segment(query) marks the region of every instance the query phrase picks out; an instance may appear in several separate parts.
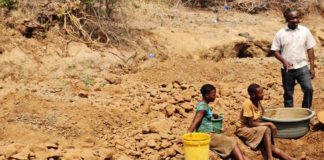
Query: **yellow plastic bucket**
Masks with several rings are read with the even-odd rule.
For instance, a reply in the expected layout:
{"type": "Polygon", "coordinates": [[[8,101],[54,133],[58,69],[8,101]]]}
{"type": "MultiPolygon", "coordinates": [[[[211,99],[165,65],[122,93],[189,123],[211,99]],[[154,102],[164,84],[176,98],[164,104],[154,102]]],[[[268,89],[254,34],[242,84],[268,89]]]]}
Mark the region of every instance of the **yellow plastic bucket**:
{"type": "Polygon", "coordinates": [[[209,149],[210,139],[210,135],[205,133],[187,133],[182,136],[184,147],[185,160],[209,160],[209,149]]]}

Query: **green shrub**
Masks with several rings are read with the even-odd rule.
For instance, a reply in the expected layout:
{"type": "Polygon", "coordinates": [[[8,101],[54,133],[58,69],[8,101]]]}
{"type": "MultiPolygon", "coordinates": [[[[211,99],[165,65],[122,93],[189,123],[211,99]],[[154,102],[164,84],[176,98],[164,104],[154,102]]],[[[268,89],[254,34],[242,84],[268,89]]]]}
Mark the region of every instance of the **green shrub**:
{"type": "Polygon", "coordinates": [[[93,2],[93,0],[82,0],[80,1],[86,4],[89,4],[93,2]]]}
{"type": "Polygon", "coordinates": [[[87,74],[85,74],[81,76],[81,80],[86,86],[90,86],[93,85],[93,81],[91,75],[87,74]]]}
{"type": "Polygon", "coordinates": [[[14,8],[15,4],[17,4],[18,1],[16,0],[0,0],[0,5],[1,7],[5,7],[9,9],[10,9],[14,8]]]}

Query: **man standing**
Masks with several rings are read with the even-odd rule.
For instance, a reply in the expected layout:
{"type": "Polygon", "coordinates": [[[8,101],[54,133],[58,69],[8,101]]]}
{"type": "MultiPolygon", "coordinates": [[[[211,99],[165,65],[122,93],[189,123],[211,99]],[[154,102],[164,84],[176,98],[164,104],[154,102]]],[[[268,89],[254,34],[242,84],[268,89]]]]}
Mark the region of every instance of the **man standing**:
{"type": "Polygon", "coordinates": [[[280,29],[276,34],[272,44],[271,49],[274,53],[275,57],[282,63],[282,67],[281,72],[284,91],[284,103],[285,107],[293,107],[293,97],[295,82],[297,81],[301,86],[303,93],[304,93],[302,105],[303,108],[309,108],[312,106],[313,90],[312,86],[311,81],[315,76],[314,61],[314,47],[316,43],[309,29],[303,26],[298,25],[301,19],[301,15],[298,11],[294,10],[287,10],[284,14],[285,19],[288,24],[287,27],[280,29]],[[311,66],[308,68],[306,55],[308,55],[308,59],[311,66]]]}

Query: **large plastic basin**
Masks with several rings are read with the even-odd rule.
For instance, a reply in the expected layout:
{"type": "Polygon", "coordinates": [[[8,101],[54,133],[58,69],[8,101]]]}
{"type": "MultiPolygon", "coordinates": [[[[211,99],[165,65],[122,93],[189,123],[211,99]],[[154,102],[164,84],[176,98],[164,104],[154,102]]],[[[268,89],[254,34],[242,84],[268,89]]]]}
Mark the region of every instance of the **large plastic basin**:
{"type": "Polygon", "coordinates": [[[285,138],[297,138],[302,136],[306,134],[309,130],[309,124],[310,120],[315,114],[315,112],[309,109],[305,108],[279,108],[275,109],[271,109],[265,110],[264,116],[261,118],[265,121],[271,122],[275,124],[278,130],[278,133],[276,137],[285,138]]]}

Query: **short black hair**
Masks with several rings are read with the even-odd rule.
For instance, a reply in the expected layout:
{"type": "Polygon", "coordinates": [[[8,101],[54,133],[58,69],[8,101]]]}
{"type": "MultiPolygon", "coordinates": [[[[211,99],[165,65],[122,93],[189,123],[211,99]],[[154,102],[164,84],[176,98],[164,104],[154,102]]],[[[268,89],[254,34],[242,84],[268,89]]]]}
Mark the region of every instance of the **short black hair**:
{"type": "Polygon", "coordinates": [[[249,95],[256,94],[257,93],[257,89],[261,87],[261,86],[255,83],[251,83],[253,84],[250,84],[247,90],[249,95]]]}
{"type": "Polygon", "coordinates": [[[201,87],[200,91],[203,97],[204,97],[212,91],[217,89],[212,85],[210,84],[205,84],[201,87]]]}
{"type": "Polygon", "coordinates": [[[287,21],[289,14],[291,14],[293,12],[298,12],[299,14],[299,11],[294,9],[289,8],[285,10],[283,14],[284,17],[287,21]]]}

